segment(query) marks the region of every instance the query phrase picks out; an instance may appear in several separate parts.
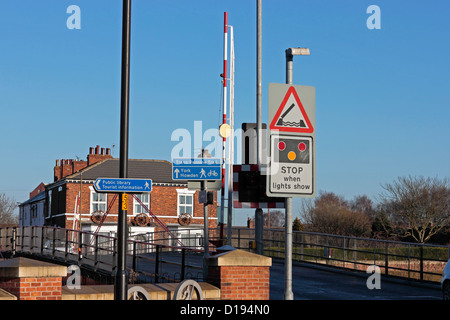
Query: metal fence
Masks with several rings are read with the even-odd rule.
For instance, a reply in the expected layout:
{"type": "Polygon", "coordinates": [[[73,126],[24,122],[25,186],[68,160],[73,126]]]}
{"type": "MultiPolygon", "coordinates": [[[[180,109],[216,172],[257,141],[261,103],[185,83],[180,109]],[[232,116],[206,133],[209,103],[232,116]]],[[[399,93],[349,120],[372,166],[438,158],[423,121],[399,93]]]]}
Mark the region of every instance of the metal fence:
{"type": "MultiPolygon", "coordinates": [[[[450,246],[425,244],[352,237],[317,233],[293,231],[292,260],[297,261],[319,264],[354,270],[366,271],[369,266],[375,265],[380,268],[380,272],[384,274],[412,279],[436,282],[440,281],[445,265],[450,258],[450,246]]],[[[285,251],[285,231],[278,229],[265,229],[263,237],[263,254],[271,257],[284,259],[285,251]]],[[[256,250],[255,237],[255,230],[246,228],[234,228],[233,233],[232,245],[239,249],[256,250]]]]}
{"type": "MultiPolygon", "coordinates": [[[[444,267],[450,256],[450,247],[446,246],[403,242],[293,231],[293,260],[308,263],[313,263],[354,270],[366,271],[369,266],[375,265],[379,267],[381,273],[411,279],[436,282],[440,281],[444,267]]],[[[49,227],[10,227],[0,229],[0,259],[4,253],[37,255],[69,264],[76,264],[97,272],[104,272],[114,275],[116,268],[116,244],[117,238],[102,234],[49,227]]],[[[136,282],[151,282],[176,281],[188,278],[203,279],[203,234],[201,229],[182,229],[178,231],[128,235],[127,261],[132,280],[136,282]],[[183,246],[179,246],[178,240],[182,240],[183,246]]],[[[285,251],[285,231],[278,229],[265,229],[263,237],[263,254],[275,258],[284,259],[285,251]]],[[[247,228],[233,228],[231,243],[233,247],[252,251],[256,250],[255,230],[247,228]]],[[[210,240],[218,240],[216,228],[209,230],[210,240]]],[[[214,246],[210,245],[210,252],[214,251],[214,246]]]]}
{"type": "MultiPolygon", "coordinates": [[[[75,264],[93,272],[114,275],[116,270],[116,250],[117,238],[103,234],[59,228],[31,226],[32,227],[14,227],[0,228],[0,258],[9,255],[18,255],[33,256],[61,262],[68,265],[75,264]]],[[[164,232],[129,235],[127,242],[127,268],[130,273],[131,281],[136,283],[143,282],[181,281],[188,278],[197,279],[202,279],[203,273],[202,260],[204,253],[202,248],[204,239],[199,230],[188,229],[175,232],[164,232]],[[178,246],[180,238],[184,246],[178,246]]],[[[209,234],[214,234],[215,230],[211,230],[209,234]]]]}

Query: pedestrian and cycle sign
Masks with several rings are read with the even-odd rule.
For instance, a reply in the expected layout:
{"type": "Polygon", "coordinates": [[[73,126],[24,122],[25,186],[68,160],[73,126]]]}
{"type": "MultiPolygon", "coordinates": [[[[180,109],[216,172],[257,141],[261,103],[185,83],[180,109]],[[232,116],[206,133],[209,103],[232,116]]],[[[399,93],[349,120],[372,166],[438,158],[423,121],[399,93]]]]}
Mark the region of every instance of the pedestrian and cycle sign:
{"type": "Polygon", "coordinates": [[[152,179],[141,179],[119,178],[97,178],[94,184],[94,189],[98,192],[123,193],[133,193],[131,194],[140,193],[146,193],[152,191],[152,179]]]}
{"type": "Polygon", "coordinates": [[[172,180],[202,180],[206,181],[211,180],[221,180],[222,177],[221,172],[221,159],[217,158],[173,158],[172,161],[172,180]]]}

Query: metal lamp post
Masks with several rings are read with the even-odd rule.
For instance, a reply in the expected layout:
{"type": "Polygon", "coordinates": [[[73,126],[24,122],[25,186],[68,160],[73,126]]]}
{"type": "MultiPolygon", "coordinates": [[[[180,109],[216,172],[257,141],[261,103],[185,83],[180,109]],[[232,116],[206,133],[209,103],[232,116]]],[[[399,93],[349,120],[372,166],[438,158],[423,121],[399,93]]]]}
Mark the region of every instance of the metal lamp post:
{"type": "MultiPolygon", "coordinates": [[[[292,215],[293,201],[292,197],[286,197],[286,207],[285,230],[285,287],[284,300],[293,300],[292,283],[292,215]]],[[[310,55],[310,52],[308,48],[289,48],[285,50],[286,56],[286,84],[293,84],[293,55],[310,55]]]]}
{"type": "MultiPolygon", "coordinates": [[[[120,178],[127,178],[128,174],[128,144],[129,122],[129,94],[130,72],[130,37],[131,15],[131,0],[123,0],[122,42],[122,59],[121,82],[121,108],[120,131],[120,147],[119,174],[120,178]]],[[[119,211],[117,233],[118,238],[117,251],[117,270],[115,276],[114,296],[116,300],[127,300],[127,291],[128,279],[126,269],[126,255],[127,233],[127,195],[120,192],[119,211]]]]}

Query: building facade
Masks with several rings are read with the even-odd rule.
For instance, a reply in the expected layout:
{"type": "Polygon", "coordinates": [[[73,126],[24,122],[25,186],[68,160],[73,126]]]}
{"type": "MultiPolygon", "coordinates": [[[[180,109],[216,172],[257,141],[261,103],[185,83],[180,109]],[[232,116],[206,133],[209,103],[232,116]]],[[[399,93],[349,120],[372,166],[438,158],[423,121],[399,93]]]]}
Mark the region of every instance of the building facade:
{"type": "MultiPolygon", "coordinates": [[[[80,160],[57,160],[54,169],[54,182],[44,185],[46,189],[20,205],[20,225],[44,225],[114,235],[117,225],[119,202],[118,194],[112,193],[99,193],[95,191],[93,184],[97,178],[119,178],[119,159],[112,158],[109,149],[91,148],[86,161],[80,160]],[[37,200],[39,205],[34,214],[36,219],[31,219],[31,207],[37,200]]],[[[138,234],[150,232],[169,230],[174,231],[193,229],[202,230],[204,222],[203,205],[198,202],[198,191],[187,189],[187,181],[172,181],[172,163],[162,160],[129,160],[128,162],[128,178],[147,179],[152,179],[152,193],[128,195],[128,226],[131,234],[138,234]]],[[[217,196],[215,193],[213,205],[209,205],[209,228],[217,227],[217,196]]]]}
{"type": "Polygon", "coordinates": [[[44,217],[43,213],[45,210],[45,190],[27,200],[19,206],[19,226],[30,226],[35,225],[40,226],[44,225],[44,217]]]}

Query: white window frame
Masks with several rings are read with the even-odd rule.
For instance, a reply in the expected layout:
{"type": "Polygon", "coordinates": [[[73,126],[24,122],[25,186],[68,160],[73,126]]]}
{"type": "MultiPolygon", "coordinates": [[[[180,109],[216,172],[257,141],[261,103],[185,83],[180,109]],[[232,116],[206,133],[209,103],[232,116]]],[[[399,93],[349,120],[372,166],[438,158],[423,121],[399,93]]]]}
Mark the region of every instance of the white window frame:
{"type": "Polygon", "coordinates": [[[184,189],[177,189],[177,216],[186,212],[180,212],[180,206],[188,206],[192,207],[192,217],[194,217],[195,207],[194,200],[195,190],[190,190],[186,188],[184,189]],[[185,196],[184,197],[188,196],[192,197],[192,200],[191,204],[189,204],[181,203],[181,196],[185,196]]]}
{"type": "Polygon", "coordinates": [[[108,203],[108,194],[106,193],[97,193],[93,187],[91,185],[90,188],[90,213],[92,214],[95,210],[93,209],[94,203],[94,199],[93,201],[94,195],[94,194],[103,195],[105,196],[105,200],[101,201],[95,201],[95,204],[100,204],[104,203],[105,208],[103,209],[105,210],[99,209],[105,212],[106,214],[108,203]]]}
{"type": "MultiPolygon", "coordinates": [[[[135,196],[139,198],[140,201],[145,205],[146,205],[149,210],[151,210],[151,194],[149,193],[143,193],[141,194],[135,194],[135,196]],[[148,195],[148,201],[143,201],[142,199],[142,195],[148,195]]],[[[144,208],[144,207],[141,206],[137,200],[133,197],[133,216],[135,216],[138,214],[143,213],[148,214],[144,208]],[[141,212],[137,212],[136,208],[141,208],[141,212]]]]}

